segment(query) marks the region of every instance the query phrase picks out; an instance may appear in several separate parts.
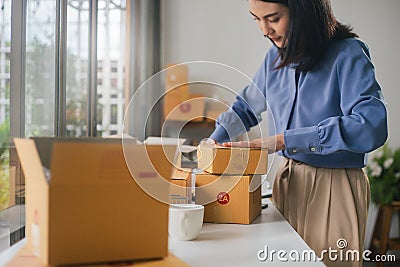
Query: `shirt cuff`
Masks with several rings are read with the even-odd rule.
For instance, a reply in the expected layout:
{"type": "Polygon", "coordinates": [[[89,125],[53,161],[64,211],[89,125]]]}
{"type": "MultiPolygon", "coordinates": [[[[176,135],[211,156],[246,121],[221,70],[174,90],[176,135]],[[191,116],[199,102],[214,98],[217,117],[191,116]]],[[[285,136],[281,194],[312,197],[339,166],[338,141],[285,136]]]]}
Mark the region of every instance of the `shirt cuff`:
{"type": "Polygon", "coordinates": [[[219,125],[217,125],[216,129],[214,131],[210,136],[209,138],[214,140],[218,143],[221,143],[230,141],[230,139],[228,133],[225,129],[225,128],[219,125]]]}
{"type": "Polygon", "coordinates": [[[319,136],[319,131],[317,125],[312,127],[307,127],[295,129],[292,129],[284,131],[284,135],[285,149],[288,155],[294,155],[299,153],[306,154],[320,154],[322,148],[320,143],[319,136]]]}

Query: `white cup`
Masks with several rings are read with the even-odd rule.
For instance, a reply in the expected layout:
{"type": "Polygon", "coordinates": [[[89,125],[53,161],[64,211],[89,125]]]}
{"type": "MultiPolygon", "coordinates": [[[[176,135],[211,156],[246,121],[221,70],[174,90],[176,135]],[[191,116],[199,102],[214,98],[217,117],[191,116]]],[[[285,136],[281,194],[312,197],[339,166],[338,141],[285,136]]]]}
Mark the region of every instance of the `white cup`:
{"type": "Polygon", "coordinates": [[[172,238],[178,240],[191,240],[196,238],[200,232],[202,228],[204,212],[204,206],[200,205],[192,204],[171,204],[169,208],[169,233],[172,238]]]}

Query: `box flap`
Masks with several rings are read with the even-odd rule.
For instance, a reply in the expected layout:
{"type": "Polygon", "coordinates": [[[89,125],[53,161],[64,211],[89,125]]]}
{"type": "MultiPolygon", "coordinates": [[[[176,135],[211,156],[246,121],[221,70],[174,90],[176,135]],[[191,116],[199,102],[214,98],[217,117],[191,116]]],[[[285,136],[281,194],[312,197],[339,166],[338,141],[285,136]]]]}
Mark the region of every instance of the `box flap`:
{"type": "Polygon", "coordinates": [[[39,180],[44,182],[46,181],[45,176],[43,169],[41,160],[37,149],[34,141],[29,139],[14,138],[14,141],[19,159],[20,159],[21,165],[26,178],[27,179],[35,180],[39,180]]]}
{"type": "Polygon", "coordinates": [[[187,168],[174,168],[172,174],[172,179],[175,180],[187,180],[191,175],[191,169],[187,168]]]}
{"type": "Polygon", "coordinates": [[[133,169],[140,170],[139,176],[144,173],[148,173],[153,172],[159,174],[166,179],[170,179],[172,164],[168,162],[173,161],[175,154],[176,146],[146,146],[141,144],[131,143],[126,143],[122,144],[121,140],[115,139],[77,139],[76,141],[60,139],[53,143],[53,147],[51,169],[52,177],[51,184],[76,184],[85,185],[94,184],[125,183],[132,178],[131,174],[133,169]],[[168,154],[168,159],[165,155],[168,154]]]}
{"type": "Polygon", "coordinates": [[[48,169],[50,169],[51,165],[51,155],[53,147],[53,140],[56,140],[52,137],[32,137],[35,143],[36,147],[37,150],[41,160],[42,165],[48,169]]]}
{"type": "Polygon", "coordinates": [[[124,153],[129,169],[139,186],[151,196],[165,203],[169,203],[169,192],[172,173],[172,168],[174,165],[175,159],[177,155],[177,150],[175,145],[151,145],[135,146],[133,145],[128,147],[124,146],[124,153]],[[161,177],[164,179],[159,179],[161,177]]]}
{"type": "Polygon", "coordinates": [[[48,240],[48,232],[43,230],[39,231],[39,225],[45,228],[47,228],[49,221],[48,201],[49,195],[49,187],[47,182],[45,176],[38,152],[36,148],[35,143],[32,139],[25,139],[15,138],[14,141],[16,148],[26,180],[26,190],[25,194],[26,200],[26,206],[25,219],[26,217],[25,231],[27,239],[27,247],[46,258],[47,258],[48,240]]]}

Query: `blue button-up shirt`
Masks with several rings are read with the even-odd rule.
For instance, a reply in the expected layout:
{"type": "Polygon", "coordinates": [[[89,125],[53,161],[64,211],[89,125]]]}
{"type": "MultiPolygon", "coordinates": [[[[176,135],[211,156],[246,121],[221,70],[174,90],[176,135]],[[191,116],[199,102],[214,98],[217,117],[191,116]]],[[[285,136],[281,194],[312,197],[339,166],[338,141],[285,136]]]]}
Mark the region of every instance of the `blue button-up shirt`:
{"type": "Polygon", "coordinates": [[[227,141],[247,131],[261,121],[261,113],[268,108],[274,120],[275,126],[269,134],[284,133],[285,149],[279,153],[285,156],[317,167],[340,168],[360,168],[366,165],[366,154],[382,145],[387,140],[387,114],[380,87],[375,77],[374,67],[371,61],[368,48],[360,39],[351,38],[331,43],[322,58],[310,71],[300,74],[296,86],[294,65],[276,70],[278,50],[275,46],[269,49],[262,65],[254,77],[253,82],[242,91],[228,111],[220,115],[217,121],[215,130],[210,137],[219,142],[227,141]]]}

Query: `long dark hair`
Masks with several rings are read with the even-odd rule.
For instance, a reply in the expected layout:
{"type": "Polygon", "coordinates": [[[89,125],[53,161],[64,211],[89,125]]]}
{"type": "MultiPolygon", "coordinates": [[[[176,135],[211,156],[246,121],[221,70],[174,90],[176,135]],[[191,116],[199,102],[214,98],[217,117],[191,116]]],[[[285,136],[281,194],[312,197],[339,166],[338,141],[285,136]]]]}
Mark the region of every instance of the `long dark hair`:
{"type": "MultiPolygon", "coordinates": [[[[318,61],[321,57],[327,45],[334,40],[340,40],[359,36],[353,32],[352,28],[337,21],[333,14],[329,0],[288,0],[287,5],[289,9],[289,23],[288,30],[285,37],[287,45],[284,49],[279,49],[280,53],[280,61],[276,69],[282,68],[292,63],[297,64],[296,70],[304,72],[310,70],[318,61]]],[[[267,0],[260,0],[266,2],[271,2],[267,0]]]]}

